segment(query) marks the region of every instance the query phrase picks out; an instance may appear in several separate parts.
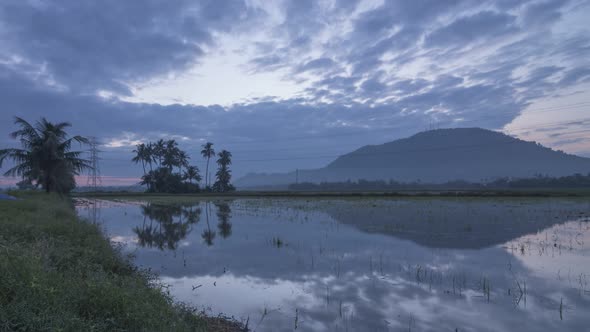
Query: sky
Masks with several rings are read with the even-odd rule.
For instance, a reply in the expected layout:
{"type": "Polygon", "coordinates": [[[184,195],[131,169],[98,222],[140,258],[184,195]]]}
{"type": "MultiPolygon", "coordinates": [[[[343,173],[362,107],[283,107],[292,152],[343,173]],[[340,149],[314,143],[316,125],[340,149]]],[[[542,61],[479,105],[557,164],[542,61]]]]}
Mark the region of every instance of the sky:
{"type": "MultiPolygon", "coordinates": [[[[201,144],[211,140],[217,150],[226,149],[232,152],[234,178],[253,172],[282,172],[323,166],[339,155],[369,144],[380,144],[433,128],[480,127],[499,131],[574,154],[590,157],[590,24],[590,0],[427,0],[397,1],[350,0],[103,0],[2,0],[0,10],[0,147],[17,146],[8,134],[14,130],[14,115],[33,122],[44,116],[51,121],[69,121],[72,125],[70,133],[96,137],[100,144],[100,169],[104,184],[133,184],[142,173],[141,166],[130,163],[135,144],[161,139],[176,139],[191,158],[191,163],[204,170],[204,161],[199,154],[201,144]]],[[[12,179],[0,178],[0,185],[12,183],[12,179]]]]}

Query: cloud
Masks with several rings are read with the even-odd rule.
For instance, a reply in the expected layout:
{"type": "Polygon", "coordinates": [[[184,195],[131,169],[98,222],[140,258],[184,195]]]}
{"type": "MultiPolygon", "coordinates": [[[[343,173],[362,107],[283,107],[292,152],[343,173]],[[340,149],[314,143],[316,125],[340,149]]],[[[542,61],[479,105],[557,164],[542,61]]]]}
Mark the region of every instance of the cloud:
{"type": "MultiPolygon", "coordinates": [[[[370,2],[353,0],[264,2],[239,0],[213,1],[92,1],[8,0],[0,4],[0,96],[4,110],[0,116],[0,130],[5,133],[13,129],[11,117],[16,114],[32,121],[44,115],[51,120],[69,120],[77,132],[97,136],[113,147],[105,150],[105,172],[133,177],[139,172],[129,168],[128,144],[163,137],[178,137],[197,161],[201,141],[208,138],[236,152],[236,174],[253,170],[280,171],[324,165],[327,156],[345,152],[364,144],[379,143],[412,134],[433,122],[442,127],[467,125],[498,129],[513,121],[534,100],[589,81],[590,38],[585,29],[573,25],[556,29],[577,8],[574,1],[449,1],[427,0],[370,2]],[[301,92],[293,96],[262,96],[223,105],[195,105],[181,101],[173,106],[147,102],[126,102],[121,96],[134,96],[131,88],[186,73],[211,55],[231,51],[238,59],[232,64],[253,75],[280,71],[282,79],[300,84],[301,92]],[[285,157],[319,156],[324,158],[266,162],[285,157]],[[228,35],[236,40],[230,49],[220,49],[228,35]],[[333,135],[341,135],[335,145],[333,135]]],[[[8,139],[0,138],[1,144],[14,144],[8,139]]]]}
{"type": "Polygon", "coordinates": [[[319,58],[304,63],[300,65],[296,71],[296,72],[300,73],[308,71],[313,71],[315,72],[322,71],[333,68],[335,66],[335,62],[332,59],[328,58],[319,58]]]}
{"type": "Polygon", "coordinates": [[[534,25],[546,25],[554,22],[560,19],[562,15],[561,10],[564,6],[571,1],[565,0],[555,0],[553,1],[544,1],[536,3],[531,4],[526,7],[524,12],[523,19],[524,23],[529,26],[534,25]]]}
{"type": "Polygon", "coordinates": [[[194,65],[206,54],[206,48],[215,43],[214,32],[219,31],[230,31],[239,26],[240,22],[256,15],[241,1],[205,1],[201,2],[181,1],[172,2],[151,0],[138,2],[113,0],[101,1],[73,0],[61,1],[7,0],[0,5],[0,18],[3,28],[1,33],[2,45],[1,58],[19,58],[18,62],[27,63],[38,68],[39,72],[47,73],[55,81],[75,93],[94,93],[101,90],[111,91],[123,95],[131,95],[127,83],[149,80],[155,76],[181,72],[194,65]]]}
{"type": "Polygon", "coordinates": [[[441,47],[455,46],[466,47],[470,42],[486,40],[503,36],[517,32],[518,28],[515,25],[516,18],[514,16],[490,11],[483,11],[474,15],[460,18],[450,24],[439,29],[430,34],[426,37],[425,44],[428,47],[443,46],[441,47]]]}

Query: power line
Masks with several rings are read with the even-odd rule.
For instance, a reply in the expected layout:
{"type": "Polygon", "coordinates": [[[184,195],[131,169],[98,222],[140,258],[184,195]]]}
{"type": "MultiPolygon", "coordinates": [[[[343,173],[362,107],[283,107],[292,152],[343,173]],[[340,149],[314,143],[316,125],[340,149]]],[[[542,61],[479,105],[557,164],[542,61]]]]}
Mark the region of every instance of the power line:
{"type": "Polygon", "coordinates": [[[523,131],[533,129],[545,129],[551,127],[562,125],[580,125],[580,123],[584,123],[590,121],[590,117],[586,118],[574,119],[571,120],[558,122],[550,123],[546,123],[534,126],[524,127],[518,127],[512,128],[518,131],[523,131]]]}
{"type": "Polygon", "coordinates": [[[539,113],[549,111],[559,110],[567,108],[569,109],[570,108],[582,106],[590,106],[590,102],[582,102],[573,104],[568,104],[557,106],[552,106],[540,108],[535,108],[531,110],[527,111],[528,112],[532,112],[539,113]]]}

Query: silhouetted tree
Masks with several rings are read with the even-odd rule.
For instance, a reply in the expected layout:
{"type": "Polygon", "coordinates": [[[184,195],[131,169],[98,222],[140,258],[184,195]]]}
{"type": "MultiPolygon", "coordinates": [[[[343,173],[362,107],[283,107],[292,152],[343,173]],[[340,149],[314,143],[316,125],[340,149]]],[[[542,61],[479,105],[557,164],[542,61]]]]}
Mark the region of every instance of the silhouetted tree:
{"type": "Polygon", "coordinates": [[[174,167],[179,165],[179,153],[180,151],[178,147],[178,143],[174,140],[169,140],[165,142],[165,147],[163,153],[162,162],[162,166],[167,167],[171,172],[174,167]]]}
{"type": "Polygon", "coordinates": [[[156,151],[155,146],[153,143],[149,142],[146,147],[146,151],[145,152],[146,156],[146,160],[145,161],[149,164],[151,172],[153,169],[152,165],[156,160],[156,151]]]}
{"type": "Polygon", "coordinates": [[[146,174],[143,175],[139,184],[147,186],[147,190],[148,192],[152,192],[153,184],[155,181],[155,177],[154,179],[155,173],[155,171],[151,171],[146,174]]]}
{"type": "Polygon", "coordinates": [[[158,167],[162,167],[162,164],[164,157],[166,146],[166,145],[163,139],[159,139],[154,145],[153,150],[154,148],[154,160],[158,160],[158,167]]]}
{"type": "Polygon", "coordinates": [[[133,162],[136,164],[141,162],[143,170],[143,174],[145,175],[146,173],[145,162],[148,158],[146,146],[145,144],[141,143],[142,144],[137,144],[135,149],[132,152],[136,154],[135,155],[132,159],[132,163],[133,162]]]}
{"type": "Polygon", "coordinates": [[[199,170],[197,166],[187,166],[186,170],[183,175],[184,180],[188,180],[192,185],[192,180],[194,180],[197,182],[201,181],[201,177],[199,173],[199,170]]]}
{"type": "Polygon", "coordinates": [[[231,158],[232,156],[230,152],[225,150],[223,150],[218,154],[218,158],[217,162],[218,166],[218,170],[216,173],[216,181],[213,186],[212,190],[219,192],[226,192],[235,190],[235,187],[230,183],[231,179],[231,172],[228,165],[231,165],[231,158]]]}
{"type": "Polygon", "coordinates": [[[9,135],[13,138],[20,140],[22,149],[11,148],[0,150],[0,167],[6,158],[11,159],[16,165],[5,172],[5,176],[21,176],[23,179],[41,186],[47,192],[53,191],[61,193],[65,193],[75,188],[75,181],[74,176],[85,170],[92,168],[88,160],[80,158],[82,151],[71,151],[72,143],[77,142],[81,145],[89,143],[87,138],[80,136],[69,137],[65,129],[72,125],[66,122],[54,124],[43,118],[33,126],[23,119],[16,116],[15,123],[21,128],[9,135]]]}
{"type": "Polygon", "coordinates": [[[209,185],[208,172],[209,161],[211,157],[215,156],[215,152],[213,148],[213,143],[209,142],[205,143],[207,144],[202,145],[202,148],[201,153],[203,157],[207,159],[206,168],[205,184],[208,188],[209,185]]]}
{"type": "Polygon", "coordinates": [[[179,168],[179,172],[182,173],[182,168],[185,167],[185,168],[189,166],[188,162],[190,158],[186,152],[181,150],[178,150],[177,153],[177,165],[179,168]]]}
{"type": "Polygon", "coordinates": [[[133,152],[136,154],[131,160],[136,163],[141,163],[144,171],[140,184],[147,185],[147,192],[187,193],[194,193],[200,190],[198,182],[202,180],[197,166],[190,166],[188,162],[190,158],[187,153],[178,147],[178,143],[174,140],[165,140],[160,139],[156,143],[138,144],[133,152]],[[154,169],[151,163],[155,163],[157,167],[154,169]],[[150,165],[149,172],[146,168],[146,165],[150,165]],[[178,168],[178,172],[173,171],[178,168]],[[194,179],[197,183],[192,183],[194,179]]]}

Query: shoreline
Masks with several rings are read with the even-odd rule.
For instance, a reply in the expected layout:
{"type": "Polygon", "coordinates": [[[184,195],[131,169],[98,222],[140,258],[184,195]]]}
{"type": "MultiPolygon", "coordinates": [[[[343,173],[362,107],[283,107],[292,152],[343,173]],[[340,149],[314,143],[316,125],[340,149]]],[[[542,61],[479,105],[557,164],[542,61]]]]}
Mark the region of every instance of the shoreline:
{"type": "Polygon", "coordinates": [[[345,192],[329,191],[238,191],[226,193],[199,193],[181,194],[157,193],[105,191],[93,192],[73,192],[69,196],[82,198],[89,197],[94,197],[98,198],[105,197],[177,197],[211,198],[271,198],[275,197],[296,198],[343,198],[368,197],[366,198],[427,197],[433,198],[440,197],[590,197],[590,188],[546,188],[534,189],[525,188],[521,189],[483,190],[480,189],[434,190],[409,190],[387,191],[349,191],[345,192]]]}

